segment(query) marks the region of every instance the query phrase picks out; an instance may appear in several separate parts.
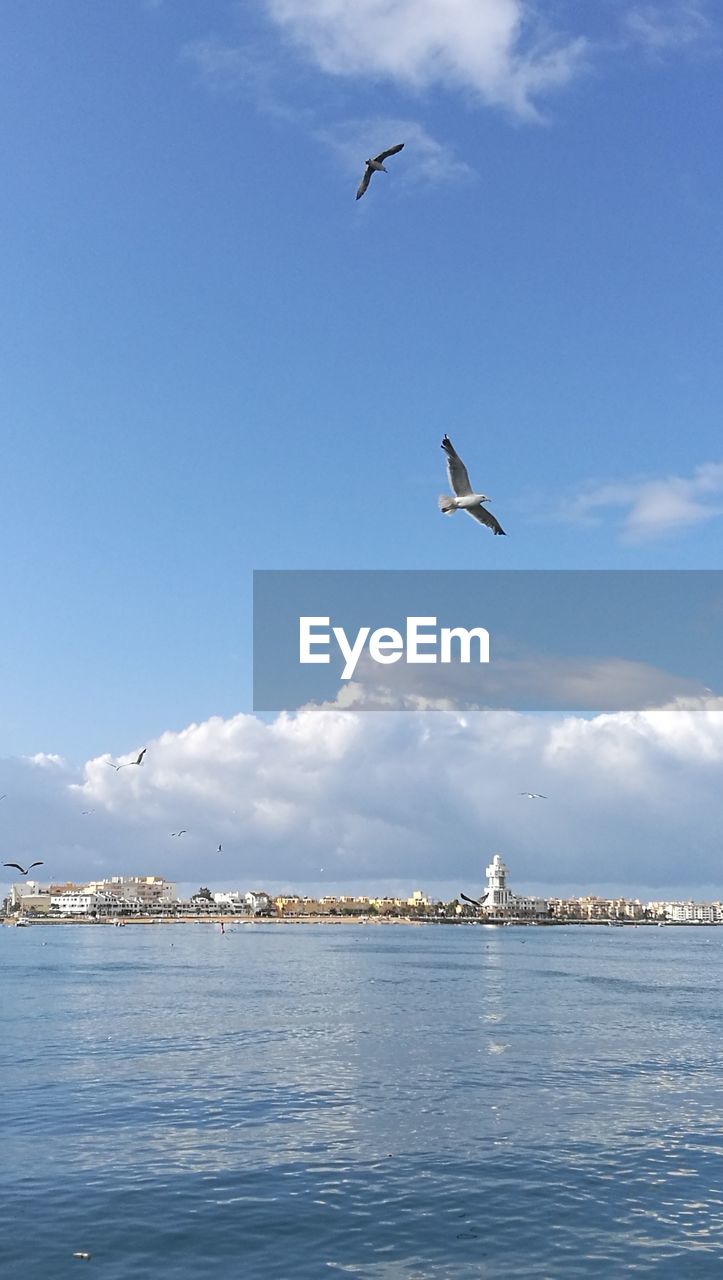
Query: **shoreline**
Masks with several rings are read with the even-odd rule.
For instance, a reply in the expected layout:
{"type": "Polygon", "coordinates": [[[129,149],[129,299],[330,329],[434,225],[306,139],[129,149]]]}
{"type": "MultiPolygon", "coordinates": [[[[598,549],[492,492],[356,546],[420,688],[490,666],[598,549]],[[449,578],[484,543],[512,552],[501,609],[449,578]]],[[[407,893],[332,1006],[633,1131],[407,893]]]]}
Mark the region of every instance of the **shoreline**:
{"type": "MultiPolygon", "coordinates": [[[[68,918],[27,918],[25,927],[71,925],[121,927],[128,925],[155,926],[229,925],[246,926],[273,925],[314,925],[347,926],[354,925],[462,927],[474,926],[492,928],[512,927],[541,928],[577,927],[582,928],[689,928],[702,929],[723,927],[717,922],[634,920],[610,922],[606,920],[528,920],[524,919],[490,920],[476,918],[456,919],[416,919],[405,917],[374,917],[311,915],[295,916],[247,917],[231,914],[199,918],[181,917],[160,918],[147,916],[126,917],[117,924],[111,919],[68,918]]],[[[3,917],[0,923],[7,927],[17,927],[17,920],[3,917]]]]}

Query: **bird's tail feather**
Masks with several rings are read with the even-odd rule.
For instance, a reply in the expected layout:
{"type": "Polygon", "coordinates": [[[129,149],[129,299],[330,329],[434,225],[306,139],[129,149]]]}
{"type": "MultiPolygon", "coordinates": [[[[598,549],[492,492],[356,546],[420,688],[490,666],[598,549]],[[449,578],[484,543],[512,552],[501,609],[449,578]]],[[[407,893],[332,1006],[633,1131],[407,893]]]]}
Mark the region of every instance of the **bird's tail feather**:
{"type": "Polygon", "coordinates": [[[455,501],[450,495],[439,495],[438,505],[441,512],[445,514],[453,514],[456,509],[455,501]]]}

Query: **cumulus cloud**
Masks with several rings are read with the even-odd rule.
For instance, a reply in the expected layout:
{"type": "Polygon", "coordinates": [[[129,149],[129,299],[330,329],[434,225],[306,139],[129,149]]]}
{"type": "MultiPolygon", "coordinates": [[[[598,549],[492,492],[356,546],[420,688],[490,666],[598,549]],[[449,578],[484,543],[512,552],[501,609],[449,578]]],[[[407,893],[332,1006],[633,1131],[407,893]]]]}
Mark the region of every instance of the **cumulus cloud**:
{"type": "Polygon", "coordinates": [[[537,116],[536,98],[567,83],[582,67],[586,50],[586,39],[558,37],[543,25],[535,5],[520,0],[383,0],[264,0],[267,13],[288,38],[326,72],[332,75],[391,81],[415,91],[438,85],[470,91],[488,103],[506,108],[519,116],[530,118],[537,116]]]}
{"type": "Polygon", "coordinates": [[[565,516],[577,522],[590,524],[600,522],[602,512],[616,510],[622,511],[621,532],[631,540],[653,539],[719,517],[723,512],[723,462],[708,462],[696,468],[690,477],[671,476],[660,479],[644,479],[636,482],[610,483],[591,488],[579,495],[566,509],[565,516]]]}
{"type": "Polygon", "coordinates": [[[723,762],[723,701],[710,698],[695,706],[594,717],[443,710],[374,714],[314,707],[267,722],[250,715],[211,719],[149,742],[144,766],[115,772],[99,757],[78,770],[66,764],[41,770],[27,760],[3,761],[3,859],[35,856],[45,861],[44,874],[57,882],[120,873],[164,874],[177,882],[232,887],[370,887],[396,883],[458,892],[479,886],[490,854],[500,850],[512,866],[516,886],[585,891],[609,883],[634,892],[642,885],[694,895],[697,885],[715,883],[719,870],[720,769],[723,762]],[[541,790],[550,800],[533,806],[519,796],[521,790],[541,790]],[[189,832],[180,841],[169,834],[183,827],[189,832]]]}

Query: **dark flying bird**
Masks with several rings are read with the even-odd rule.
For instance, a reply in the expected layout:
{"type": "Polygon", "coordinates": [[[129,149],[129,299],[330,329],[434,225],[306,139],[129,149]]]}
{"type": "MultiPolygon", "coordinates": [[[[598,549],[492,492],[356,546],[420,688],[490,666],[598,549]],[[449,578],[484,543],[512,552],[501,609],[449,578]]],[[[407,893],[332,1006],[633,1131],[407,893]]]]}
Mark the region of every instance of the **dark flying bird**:
{"type": "Polygon", "coordinates": [[[87,816],[92,814],[95,813],[95,809],[90,809],[92,810],[82,811],[82,816],[87,816]]]}
{"type": "Polygon", "coordinates": [[[380,153],[374,158],[367,159],[365,172],[356,194],[357,200],[363,196],[367,189],[373,173],[379,171],[387,172],[383,162],[389,157],[401,151],[405,144],[401,143],[386,150],[380,153]]]}
{"type": "Polygon", "coordinates": [[[111,761],[105,761],[117,771],[126,767],[137,766],[141,766],[143,762],[143,757],[148,749],[144,748],[139,754],[137,759],[132,761],[121,764],[111,761]]]}
{"type": "Polygon", "coordinates": [[[544,794],[538,793],[523,792],[519,794],[524,797],[528,798],[532,800],[540,798],[545,799],[549,799],[544,794]]]}
{"type": "Polygon", "coordinates": [[[26,869],[19,864],[12,862],[4,863],[3,865],[10,868],[10,867],[18,869],[25,877],[29,874],[29,870],[37,866],[44,865],[43,861],[35,861],[26,869]]]}
{"type": "Polygon", "coordinates": [[[464,901],[479,908],[481,908],[483,900],[488,895],[484,894],[482,901],[476,900],[469,897],[463,893],[460,893],[460,898],[464,901]]]}
{"type": "Polygon", "coordinates": [[[217,850],[219,853],[223,851],[222,849],[222,845],[220,843],[217,850]]]}
{"type": "Polygon", "coordinates": [[[441,495],[438,501],[439,507],[443,514],[452,514],[459,509],[463,509],[474,519],[490,528],[495,535],[505,535],[505,531],[494,516],[482,504],[491,500],[486,494],[472,491],[467,470],[445,433],[441,446],[447,456],[447,465],[449,480],[455,496],[441,495]]]}
{"type": "Polygon", "coordinates": [[[171,837],[181,837],[182,835],[187,833],[187,829],[182,829],[177,832],[170,833],[171,837]]]}

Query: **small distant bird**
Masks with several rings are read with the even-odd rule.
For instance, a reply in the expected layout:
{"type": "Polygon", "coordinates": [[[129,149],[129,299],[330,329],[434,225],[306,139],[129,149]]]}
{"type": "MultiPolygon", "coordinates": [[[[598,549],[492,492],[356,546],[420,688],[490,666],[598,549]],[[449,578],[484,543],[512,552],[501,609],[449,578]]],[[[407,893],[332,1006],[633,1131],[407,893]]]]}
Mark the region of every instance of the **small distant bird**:
{"type": "Polygon", "coordinates": [[[82,811],[82,816],[87,816],[92,814],[96,812],[95,811],[94,808],[90,810],[82,811]]]}
{"type": "Polygon", "coordinates": [[[519,794],[522,796],[528,798],[532,800],[540,798],[543,799],[547,799],[549,798],[540,793],[532,793],[524,791],[519,794]]]}
{"type": "Polygon", "coordinates": [[[76,1259],[87,1260],[91,1260],[91,1254],[88,1252],[82,1251],[74,1252],[72,1256],[76,1259]]]}
{"type": "Polygon", "coordinates": [[[10,868],[16,868],[25,876],[29,875],[29,870],[37,866],[45,865],[43,861],[35,861],[26,869],[19,864],[12,862],[4,863],[3,866],[10,868]]]}
{"type": "Polygon", "coordinates": [[[111,761],[105,761],[117,771],[126,767],[137,766],[141,766],[143,762],[143,758],[146,753],[146,747],[139,754],[137,759],[132,761],[121,764],[111,761]]]}
{"type": "Polygon", "coordinates": [[[385,167],[383,162],[389,157],[401,151],[406,144],[402,143],[394,146],[380,153],[375,157],[366,160],[366,168],[361,182],[357,191],[356,198],[358,200],[364,195],[369,185],[373,173],[379,171],[388,172],[385,167]]]}
{"type": "Polygon", "coordinates": [[[181,837],[182,835],[187,833],[187,829],[182,829],[177,832],[170,833],[171,837],[181,837]]]}
{"type": "Polygon", "coordinates": [[[221,853],[223,851],[222,848],[222,844],[219,843],[218,847],[217,852],[221,853]]]}
{"type": "Polygon", "coordinates": [[[0,801],[5,799],[6,797],[6,793],[5,793],[1,796],[0,797],[0,801]]]}
{"type": "Polygon", "coordinates": [[[495,535],[505,535],[505,532],[493,514],[486,509],[482,504],[491,500],[486,494],[472,491],[467,470],[445,433],[441,446],[447,456],[447,467],[450,484],[455,496],[441,495],[437,501],[442,514],[452,514],[459,509],[463,509],[474,519],[490,528],[495,535]]]}

